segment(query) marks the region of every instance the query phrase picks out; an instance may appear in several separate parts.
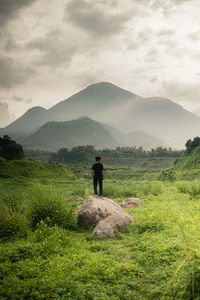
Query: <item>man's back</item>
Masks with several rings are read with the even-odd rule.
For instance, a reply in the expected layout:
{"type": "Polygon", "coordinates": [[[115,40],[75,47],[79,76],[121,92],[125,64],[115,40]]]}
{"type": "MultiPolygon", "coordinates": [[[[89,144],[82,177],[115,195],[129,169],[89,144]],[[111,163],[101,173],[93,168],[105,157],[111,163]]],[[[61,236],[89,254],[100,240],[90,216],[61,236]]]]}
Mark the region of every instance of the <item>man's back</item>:
{"type": "Polygon", "coordinates": [[[94,177],[101,178],[102,178],[102,173],[103,169],[104,169],[102,164],[100,163],[94,163],[92,167],[92,169],[94,172],[94,177]]]}

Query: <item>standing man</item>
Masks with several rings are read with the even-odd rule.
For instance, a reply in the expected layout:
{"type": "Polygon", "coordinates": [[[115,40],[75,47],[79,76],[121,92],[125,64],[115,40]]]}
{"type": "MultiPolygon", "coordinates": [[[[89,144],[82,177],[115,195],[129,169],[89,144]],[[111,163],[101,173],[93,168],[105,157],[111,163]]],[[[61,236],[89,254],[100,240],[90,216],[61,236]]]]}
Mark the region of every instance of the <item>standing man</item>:
{"type": "Polygon", "coordinates": [[[103,186],[104,172],[104,168],[102,163],[101,162],[101,156],[100,158],[99,156],[95,158],[96,162],[96,163],[93,164],[92,169],[93,182],[94,188],[94,192],[96,196],[97,194],[97,185],[99,182],[99,193],[101,197],[103,193],[103,186]]]}

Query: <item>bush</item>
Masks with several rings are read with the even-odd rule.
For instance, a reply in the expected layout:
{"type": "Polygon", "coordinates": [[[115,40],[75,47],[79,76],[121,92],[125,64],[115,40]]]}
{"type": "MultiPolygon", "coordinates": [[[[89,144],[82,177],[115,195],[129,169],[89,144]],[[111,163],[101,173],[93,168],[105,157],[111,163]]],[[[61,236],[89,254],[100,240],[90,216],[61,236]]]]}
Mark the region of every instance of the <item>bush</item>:
{"type": "Polygon", "coordinates": [[[74,228],[76,225],[76,220],[73,208],[67,203],[62,194],[58,194],[55,189],[48,187],[49,188],[39,187],[33,190],[33,198],[31,202],[30,200],[29,214],[31,221],[32,227],[35,228],[37,224],[43,221],[50,226],[58,225],[63,228],[74,228]]]}
{"type": "Polygon", "coordinates": [[[29,224],[27,216],[27,211],[25,206],[23,202],[18,200],[20,199],[14,195],[14,194],[9,193],[11,194],[5,194],[0,200],[0,237],[5,238],[16,234],[25,235],[29,228],[29,224]]]}
{"type": "Polygon", "coordinates": [[[165,169],[167,170],[163,170],[160,174],[159,179],[163,181],[174,181],[176,178],[176,174],[173,169],[165,169]]]}
{"type": "Polygon", "coordinates": [[[16,160],[24,158],[24,154],[23,147],[19,144],[18,144],[9,137],[10,136],[4,135],[2,139],[0,136],[0,156],[1,156],[6,159],[16,160]]]}
{"type": "Polygon", "coordinates": [[[179,192],[183,193],[188,194],[192,197],[196,197],[200,195],[200,183],[198,182],[179,182],[178,184],[177,182],[177,187],[179,192]]]}

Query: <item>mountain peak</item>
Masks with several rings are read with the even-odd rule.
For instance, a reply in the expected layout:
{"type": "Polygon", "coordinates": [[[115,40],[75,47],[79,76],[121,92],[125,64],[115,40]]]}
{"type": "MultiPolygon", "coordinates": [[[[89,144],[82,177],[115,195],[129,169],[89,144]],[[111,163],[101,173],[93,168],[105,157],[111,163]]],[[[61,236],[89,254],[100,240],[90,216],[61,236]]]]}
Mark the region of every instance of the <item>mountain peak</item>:
{"type": "Polygon", "coordinates": [[[131,97],[136,96],[135,94],[116,85],[112,83],[108,82],[105,82],[101,81],[103,82],[98,82],[90,85],[86,87],[83,91],[95,91],[104,92],[117,93],[121,93],[131,96],[131,97]]]}

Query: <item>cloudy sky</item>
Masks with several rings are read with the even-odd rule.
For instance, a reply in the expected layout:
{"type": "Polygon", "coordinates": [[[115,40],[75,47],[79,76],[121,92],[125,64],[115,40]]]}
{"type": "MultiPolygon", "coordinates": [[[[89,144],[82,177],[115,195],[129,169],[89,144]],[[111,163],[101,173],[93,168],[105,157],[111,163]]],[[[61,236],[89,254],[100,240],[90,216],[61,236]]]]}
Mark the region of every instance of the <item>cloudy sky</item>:
{"type": "Polygon", "coordinates": [[[142,96],[162,96],[170,98],[190,110],[200,109],[200,20],[199,16],[200,6],[200,0],[58,0],[0,0],[0,126],[4,126],[8,122],[19,116],[32,106],[38,105],[48,108],[90,84],[101,81],[109,81],[142,96]]]}

